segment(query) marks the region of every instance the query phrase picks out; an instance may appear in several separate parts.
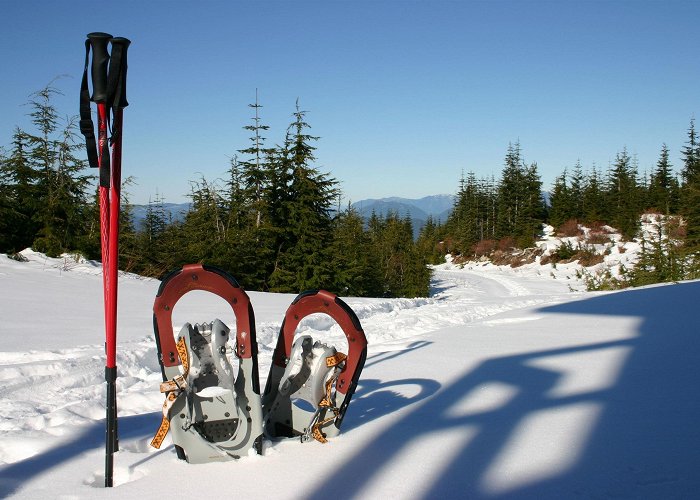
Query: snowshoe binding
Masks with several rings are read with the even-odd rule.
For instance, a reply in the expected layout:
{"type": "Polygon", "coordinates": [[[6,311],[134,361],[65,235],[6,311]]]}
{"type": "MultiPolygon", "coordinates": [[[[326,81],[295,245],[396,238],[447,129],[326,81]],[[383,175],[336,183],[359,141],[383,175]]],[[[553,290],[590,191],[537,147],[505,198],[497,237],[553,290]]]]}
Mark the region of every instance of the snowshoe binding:
{"type": "Polygon", "coordinates": [[[257,357],[257,346],[253,311],[249,298],[233,277],[220,269],[196,264],[184,266],[182,270],[170,274],[163,280],[154,303],[154,327],[163,379],[160,391],[166,394],[161,425],[151,444],[158,449],[169,430],[178,457],[192,463],[230,460],[245,455],[252,449],[262,454],[262,414],[257,357]],[[181,297],[191,290],[204,290],[218,295],[230,304],[236,317],[236,328],[234,348],[228,343],[230,334],[228,326],[218,319],[208,323],[183,325],[176,342],[172,332],[172,310],[181,297]],[[238,360],[238,372],[236,377],[229,357],[233,352],[238,360]]]}
{"type": "Polygon", "coordinates": [[[357,317],[350,307],[334,294],[321,290],[301,293],[293,302],[287,311],[280,331],[264,393],[262,397],[265,435],[270,438],[291,437],[300,437],[303,442],[312,438],[323,443],[339,434],[341,425],[357,385],[367,355],[367,340],[357,317]],[[295,332],[301,320],[314,313],[324,313],[336,321],[346,335],[349,353],[346,355],[308,335],[303,335],[294,340],[295,332]]]}

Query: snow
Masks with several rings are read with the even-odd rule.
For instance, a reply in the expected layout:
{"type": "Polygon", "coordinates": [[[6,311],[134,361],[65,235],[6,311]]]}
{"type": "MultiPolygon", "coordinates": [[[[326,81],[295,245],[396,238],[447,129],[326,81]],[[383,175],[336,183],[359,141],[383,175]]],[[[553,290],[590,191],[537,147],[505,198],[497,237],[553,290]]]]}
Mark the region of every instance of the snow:
{"type": "MultiPolygon", "coordinates": [[[[152,330],[152,306],[159,282],[123,273],[119,281],[118,393],[120,450],[115,456],[115,488],[103,489],[105,399],[101,270],[99,264],[66,256],[56,260],[25,250],[28,262],[17,262],[0,254],[0,300],[2,343],[0,363],[0,498],[161,498],[165,495],[217,498],[448,498],[692,498],[700,487],[700,367],[696,304],[700,295],[700,281],[612,292],[588,292],[570,265],[505,267],[476,263],[462,267],[449,262],[435,268],[432,297],[425,299],[346,299],[360,319],[369,340],[369,357],[339,436],[324,444],[291,440],[264,443],[264,456],[251,455],[234,462],[192,465],[178,460],[168,437],[160,451],[148,445],[159,424],[163,398],[158,389],[161,379],[152,330]]],[[[265,382],[281,321],[294,296],[250,292],[257,323],[261,385],[265,382]]],[[[234,317],[222,299],[203,292],[192,292],[184,297],[174,312],[174,327],[220,318],[232,327],[234,317]]],[[[343,346],[344,338],[335,322],[316,314],[304,320],[297,331],[343,346]]]]}

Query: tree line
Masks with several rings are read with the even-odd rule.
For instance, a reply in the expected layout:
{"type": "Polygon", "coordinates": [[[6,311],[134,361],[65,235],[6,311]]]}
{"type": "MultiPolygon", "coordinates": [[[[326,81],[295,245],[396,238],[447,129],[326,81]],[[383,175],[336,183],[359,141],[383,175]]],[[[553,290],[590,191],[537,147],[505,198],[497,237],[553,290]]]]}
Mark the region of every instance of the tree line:
{"type": "MultiPolygon", "coordinates": [[[[614,226],[628,239],[638,236],[640,215],[646,212],[660,213],[655,239],[643,242],[642,256],[629,283],[636,284],[700,277],[700,141],[692,119],[683,151],[680,176],[675,175],[668,148],[663,144],[654,170],[640,174],[637,163],[624,148],[605,172],[595,167],[585,170],[579,162],[556,178],[546,200],[537,164],[526,162],[519,142],[508,146],[500,177],[478,177],[472,172],[462,175],[452,212],[445,222],[429,219],[414,242],[411,218],[394,213],[365,219],[350,206],[339,207],[340,193],[338,181],[315,166],[316,141],[298,103],[280,144],[270,146],[265,136],[270,129],[260,118],[260,103],[249,104],[253,117],[245,129],[250,133],[248,146],[235,150],[224,179],[199,178],[191,181],[190,208],[182,220],[171,220],[160,197],[149,202],[143,223],[136,225],[126,189],[122,190],[120,245],[120,268],[156,278],[187,263],[200,262],[218,266],[232,273],[246,289],[292,293],[322,287],[348,296],[427,296],[431,273],[428,263],[441,263],[447,253],[471,258],[513,248],[532,247],[545,222],[559,228],[572,223],[614,226]]],[[[50,98],[59,91],[50,85],[30,96],[29,104],[32,131],[16,128],[10,144],[0,150],[0,251],[13,254],[29,246],[54,257],[64,252],[78,252],[91,259],[100,259],[99,209],[95,177],[88,169],[81,137],[76,134],[76,118],[61,119],[50,98]]]]}
{"type": "MultiPolygon", "coordinates": [[[[232,273],[246,289],[297,293],[307,289],[325,288],[340,294],[358,296],[428,296],[431,273],[414,240],[411,219],[397,215],[374,216],[367,223],[355,209],[338,207],[341,194],[338,181],[315,166],[315,145],[319,138],[311,135],[305,112],[297,105],[280,145],[268,146],[264,134],[270,129],[261,119],[259,102],[250,105],[254,116],[245,128],[250,134],[249,146],[236,150],[224,179],[199,179],[191,181],[190,208],[182,220],[170,220],[159,197],[148,203],[145,220],[137,228],[126,188],[123,192],[120,237],[120,268],[156,278],[184,264],[198,262],[218,266],[232,273]]],[[[50,98],[59,91],[49,85],[30,97],[32,132],[16,128],[11,144],[0,152],[0,250],[12,255],[28,246],[52,256],[74,250],[91,259],[100,259],[99,207],[94,176],[88,171],[81,138],[77,135],[75,119],[61,120],[50,98]]]]}
{"type": "Polygon", "coordinates": [[[571,170],[565,169],[555,180],[546,201],[536,163],[528,164],[524,160],[519,143],[508,146],[500,178],[479,178],[472,172],[463,175],[452,213],[444,223],[430,221],[424,229],[422,246],[429,254],[429,260],[438,263],[447,252],[469,258],[491,254],[495,249],[525,248],[533,245],[545,222],[557,228],[573,223],[594,226],[608,225],[620,231],[625,239],[641,237],[642,255],[629,280],[629,284],[636,285],[700,277],[700,142],[694,120],[690,121],[685,144],[681,152],[682,162],[680,179],[674,172],[668,147],[663,143],[653,171],[640,173],[637,163],[624,148],[618,153],[605,173],[594,167],[586,171],[578,161],[571,170]],[[659,213],[654,238],[644,238],[640,233],[640,217],[645,213],[659,213]]]}

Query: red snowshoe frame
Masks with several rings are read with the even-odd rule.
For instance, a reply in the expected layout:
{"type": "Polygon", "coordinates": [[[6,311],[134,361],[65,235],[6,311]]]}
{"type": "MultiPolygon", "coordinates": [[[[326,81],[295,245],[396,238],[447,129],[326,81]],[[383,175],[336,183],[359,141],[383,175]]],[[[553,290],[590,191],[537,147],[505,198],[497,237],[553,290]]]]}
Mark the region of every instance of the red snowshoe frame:
{"type": "Polygon", "coordinates": [[[251,447],[262,454],[262,410],[260,396],[256,335],[253,310],[248,296],[232,276],[214,267],[192,264],[172,273],[162,281],[155,300],[153,321],[158,352],[165,389],[161,389],[167,393],[166,405],[171,405],[164,413],[171,423],[162,425],[156,438],[162,440],[169,427],[179,458],[195,463],[230,459],[245,455],[251,447]],[[195,396],[178,389],[186,378],[190,360],[181,358],[188,355],[186,349],[180,354],[173,335],[172,315],[175,305],[184,295],[193,290],[208,291],[224,299],[232,308],[236,318],[235,353],[239,361],[239,369],[235,381],[235,396],[219,400],[232,408],[225,414],[239,415],[238,420],[222,421],[220,425],[236,425],[235,433],[230,439],[214,443],[199,433],[194,425],[184,426],[176,417],[182,417],[186,412],[189,419],[192,405],[187,399],[195,396]]]}
{"type": "MultiPolygon", "coordinates": [[[[355,390],[366,359],[367,351],[367,340],[358,318],[350,307],[334,294],[324,290],[315,290],[302,293],[295,299],[287,310],[273,356],[273,360],[263,396],[263,409],[266,434],[271,437],[309,436],[311,434],[320,441],[325,441],[325,437],[337,435],[355,390]],[[283,396],[280,391],[280,384],[290,361],[295,332],[302,319],[314,313],[323,313],[335,320],[344,332],[348,345],[348,354],[335,382],[335,397],[332,406],[318,405],[317,414],[318,429],[310,430],[312,413],[306,412],[294,406],[289,394],[283,396]],[[334,417],[324,418],[329,411],[333,409],[334,417]]],[[[332,366],[327,359],[328,367],[332,366]]]]}
{"type": "Polygon", "coordinates": [[[259,394],[259,382],[257,364],[257,347],[253,309],[248,296],[231,275],[219,269],[199,264],[192,264],[170,274],[161,282],[154,305],[154,327],[164,380],[168,380],[165,373],[169,368],[181,365],[172,331],[172,312],[175,305],[187,292],[194,290],[204,290],[215,294],[227,301],[231,306],[235,315],[237,327],[236,340],[236,353],[239,358],[252,359],[255,365],[255,376],[254,384],[259,394]]]}

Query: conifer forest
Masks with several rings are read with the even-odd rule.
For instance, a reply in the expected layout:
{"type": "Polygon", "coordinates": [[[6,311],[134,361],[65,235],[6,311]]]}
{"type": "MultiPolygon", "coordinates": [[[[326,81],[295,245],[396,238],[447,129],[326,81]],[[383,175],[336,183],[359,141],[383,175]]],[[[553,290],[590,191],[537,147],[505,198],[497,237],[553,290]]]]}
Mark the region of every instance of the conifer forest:
{"type": "MultiPolygon", "coordinates": [[[[690,120],[682,152],[672,152],[662,143],[656,165],[644,172],[624,147],[606,170],[577,164],[565,167],[552,186],[543,186],[536,162],[527,164],[519,142],[508,146],[499,178],[464,173],[457,186],[454,207],[446,221],[428,220],[416,240],[411,219],[396,213],[373,215],[366,221],[352,206],[341,207],[339,181],[317,167],[314,154],[319,142],[298,103],[279,145],[271,147],[267,137],[269,129],[260,117],[260,104],[250,104],[249,143],[234,151],[224,179],[190,179],[190,209],[181,220],[173,220],[164,209],[165,200],[157,197],[147,205],[145,219],[137,225],[129,199],[128,178],[122,193],[120,269],[156,278],[187,263],[201,262],[227,270],[248,290],[298,293],[305,290],[324,288],[346,296],[427,297],[431,274],[428,264],[442,262],[447,253],[466,259],[492,255],[493,251],[532,247],[546,222],[562,232],[578,224],[615,227],[627,239],[638,237],[640,215],[652,212],[661,214],[660,233],[668,236],[648,245],[627,284],[638,285],[700,277],[700,143],[694,120],[690,120]],[[679,153],[683,164],[673,165],[670,157],[679,153]]],[[[62,120],[51,99],[58,91],[49,85],[29,97],[31,130],[16,129],[0,150],[0,252],[12,255],[28,247],[51,256],[72,252],[100,260],[100,230],[95,173],[89,170],[76,118],[62,120]]]]}

